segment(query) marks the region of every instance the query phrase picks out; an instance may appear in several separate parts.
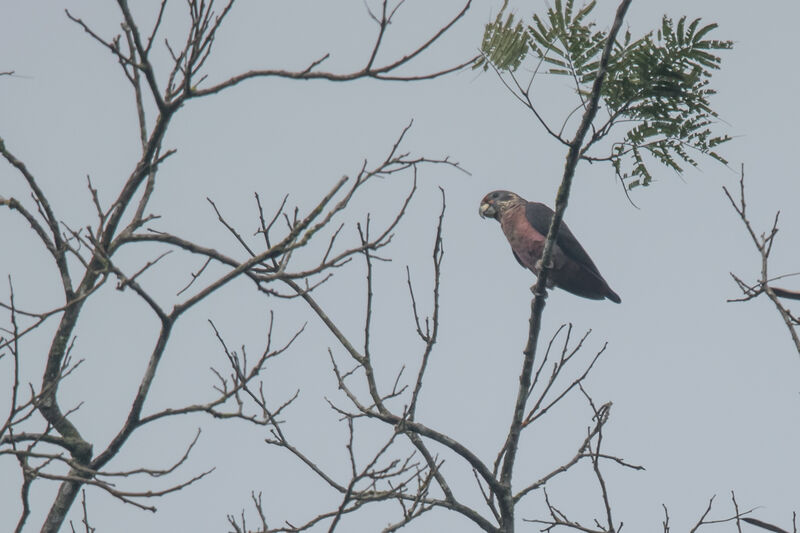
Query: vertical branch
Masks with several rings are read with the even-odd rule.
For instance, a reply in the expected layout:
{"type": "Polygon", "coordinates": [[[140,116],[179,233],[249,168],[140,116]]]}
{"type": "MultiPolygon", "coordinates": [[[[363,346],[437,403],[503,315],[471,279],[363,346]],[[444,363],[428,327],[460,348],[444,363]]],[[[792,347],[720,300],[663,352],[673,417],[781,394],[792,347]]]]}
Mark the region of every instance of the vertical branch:
{"type": "MultiPolygon", "coordinates": [[[[143,152],[146,148],[147,142],[147,127],[142,94],[141,79],[139,69],[134,67],[131,74],[131,82],[134,88],[136,108],[139,125],[139,134],[143,152]]],[[[136,64],[136,56],[135,47],[131,30],[128,26],[124,26],[124,29],[131,63],[136,64]]]]}
{"type": "Polygon", "coordinates": [[[523,352],[524,358],[517,398],[506,444],[505,453],[500,479],[501,484],[508,489],[501,506],[508,531],[513,531],[513,502],[511,490],[511,481],[532,374],[533,363],[541,325],[541,318],[545,306],[546,290],[554,244],[567,206],[571,186],[576,166],[580,158],[584,140],[597,113],[601,89],[606,75],[608,64],[613,46],[631,0],[623,0],[618,7],[613,25],[608,35],[587,107],[574,138],[570,143],[561,185],[556,198],[555,212],[552,218],[542,256],[542,267],[533,290],[534,295],[531,305],[531,317],[529,321],[529,332],[527,344],[523,352]]]}
{"type": "Polygon", "coordinates": [[[14,424],[14,420],[17,410],[18,393],[20,380],[19,371],[19,363],[20,359],[19,354],[19,327],[17,321],[17,313],[13,286],[10,274],[8,278],[10,298],[9,305],[10,309],[11,331],[11,337],[7,344],[11,353],[13,361],[13,380],[11,394],[11,405],[9,409],[9,415],[6,421],[0,428],[0,437],[1,439],[6,431],[11,431],[14,424]]]}
{"type": "Polygon", "coordinates": [[[30,472],[30,468],[27,459],[24,455],[18,455],[18,459],[22,472],[23,480],[20,489],[20,496],[22,504],[22,511],[15,530],[15,533],[21,533],[28,518],[31,512],[29,499],[30,493],[30,488],[33,480],[33,476],[30,472]]]}
{"type": "MultiPolygon", "coordinates": [[[[11,338],[7,344],[13,360],[13,379],[11,395],[11,404],[7,420],[0,429],[0,439],[7,432],[13,438],[13,428],[18,410],[18,393],[20,380],[19,371],[20,356],[19,351],[19,341],[20,333],[17,318],[17,312],[12,281],[9,275],[9,300],[11,327],[11,338]]],[[[16,456],[19,463],[23,479],[20,489],[20,498],[22,506],[22,510],[14,533],[21,532],[30,514],[30,503],[29,498],[31,485],[33,480],[27,458],[23,453],[16,456]]],[[[13,439],[10,439],[12,448],[16,451],[16,445],[13,439]]]]}
{"type": "MultiPolygon", "coordinates": [[[[118,4],[123,13],[126,27],[132,38],[140,59],[139,65],[135,66],[144,72],[160,113],[136,167],[128,178],[113,206],[104,229],[94,243],[96,249],[75,293],[77,299],[67,298],[68,305],[65,309],[48,352],[46,365],[42,380],[42,397],[38,407],[44,418],[62,435],[73,458],[84,467],[89,464],[93,452],[91,443],[85,440],[78,430],[61,410],[57,400],[57,391],[68,342],[76,326],[86,295],[92,291],[99,277],[107,271],[107,257],[113,253],[113,243],[122,217],[142,182],[155,169],[158,151],[170,120],[179,107],[165,105],[159,94],[153,70],[139,39],[137,26],[131,15],[125,0],[119,0],[118,4]]],[[[71,479],[63,481],[42,528],[43,532],[55,532],[59,530],[69,509],[74,501],[81,485],[77,479],[88,477],[85,470],[71,471],[71,479]]]]}
{"type": "Polygon", "coordinates": [[[139,57],[140,61],[136,68],[141,69],[145,75],[145,77],[151,90],[152,95],[157,106],[160,111],[164,112],[168,108],[160,93],[156,79],[154,70],[148,58],[149,48],[145,46],[142,42],[137,25],[130,11],[127,0],[117,0],[118,5],[123,15],[127,31],[129,31],[139,57]]]}
{"type": "Polygon", "coordinates": [[[600,486],[603,501],[606,513],[606,527],[603,529],[609,533],[614,533],[616,530],[612,515],[612,506],[611,506],[605,480],[600,469],[600,450],[603,437],[602,428],[608,418],[610,404],[602,405],[599,410],[594,407],[594,404],[589,397],[590,403],[595,412],[595,418],[598,420],[597,425],[598,429],[594,452],[591,459],[596,477],[600,486]]]}
{"type": "Polygon", "coordinates": [[[416,310],[416,305],[409,275],[408,283],[411,294],[418,334],[425,343],[425,348],[408,412],[408,419],[414,419],[418,399],[422,386],[424,374],[427,368],[428,360],[438,336],[439,316],[439,300],[441,265],[443,257],[442,225],[446,207],[445,191],[440,187],[442,198],[442,207],[438,220],[436,236],[432,255],[434,270],[433,309],[430,328],[426,318],[426,331],[422,332],[419,319],[416,310]]]}
{"type": "Polygon", "coordinates": [[[373,291],[373,277],[372,260],[370,251],[366,246],[369,241],[370,221],[370,215],[368,213],[364,228],[358,222],[357,227],[361,241],[361,244],[364,249],[363,253],[367,270],[366,279],[366,297],[364,327],[364,340],[363,353],[365,358],[369,360],[370,354],[370,339],[374,292],[373,291]]]}
{"type": "Polygon", "coordinates": [[[370,348],[370,337],[373,306],[373,278],[372,257],[368,245],[370,240],[369,233],[369,226],[370,218],[368,214],[366,224],[364,230],[359,223],[357,227],[361,241],[367,271],[366,276],[366,299],[365,310],[364,343],[363,359],[360,361],[363,366],[366,377],[371,398],[378,410],[382,412],[387,412],[377,386],[371,359],[370,348]]]}
{"type": "MultiPolygon", "coordinates": [[[[445,190],[440,187],[442,198],[442,206],[438,220],[436,236],[432,255],[434,270],[433,310],[430,329],[426,324],[426,330],[422,331],[410,277],[410,273],[407,266],[407,278],[417,332],[420,337],[425,343],[425,348],[407,414],[407,420],[414,420],[417,404],[429,358],[438,335],[439,317],[439,303],[441,268],[444,251],[442,233],[443,221],[446,208],[445,190]]],[[[408,431],[406,434],[414,446],[420,451],[437,483],[444,494],[445,500],[452,503],[456,501],[453,493],[430,452],[420,437],[416,433],[408,431]]]]}
{"type": "MultiPolygon", "coordinates": [[[[160,95],[152,66],[141,43],[137,27],[125,0],[117,1],[140,60],[136,67],[143,71],[160,112],[137,165],[127,180],[114,204],[102,233],[98,235],[94,245],[96,249],[75,293],[77,298],[66,307],[48,352],[46,365],[42,380],[42,397],[38,407],[44,418],[62,435],[73,458],[84,467],[90,463],[93,451],[91,443],[85,440],[78,430],[61,410],[56,396],[68,342],[76,326],[85,299],[82,297],[91,292],[99,277],[107,271],[107,257],[113,253],[113,244],[122,217],[142,182],[149,176],[156,166],[157,154],[168,125],[178,106],[167,106],[160,95]]],[[[87,477],[86,470],[73,470],[68,480],[62,482],[42,528],[42,532],[54,533],[59,530],[81,487],[79,479],[87,477]]]]}

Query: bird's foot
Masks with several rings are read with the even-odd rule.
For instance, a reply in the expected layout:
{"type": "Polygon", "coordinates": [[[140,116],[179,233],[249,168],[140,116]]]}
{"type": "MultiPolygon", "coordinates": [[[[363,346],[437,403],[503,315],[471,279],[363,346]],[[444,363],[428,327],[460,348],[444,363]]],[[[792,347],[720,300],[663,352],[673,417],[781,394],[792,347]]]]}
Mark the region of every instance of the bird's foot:
{"type": "MultiPolygon", "coordinates": [[[[544,264],[540,258],[534,265],[535,272],[537,273],[541,272],[545,265],[544,264]]],[[[550,261],[547,266],[549,270],[552,270],[553,266],[553,262],[551,261],[550,261]]]]}
{"type": "MultiPolygon", "coordinates": [[[[530,291],[536,296],[537,295],[536,290],[536,288],[537,284],[535,284],[530,287],[530,291]]],[[[547,291],[545,290],[542,295],[542,298],[546,298],[547,296],[547,291]]]]}

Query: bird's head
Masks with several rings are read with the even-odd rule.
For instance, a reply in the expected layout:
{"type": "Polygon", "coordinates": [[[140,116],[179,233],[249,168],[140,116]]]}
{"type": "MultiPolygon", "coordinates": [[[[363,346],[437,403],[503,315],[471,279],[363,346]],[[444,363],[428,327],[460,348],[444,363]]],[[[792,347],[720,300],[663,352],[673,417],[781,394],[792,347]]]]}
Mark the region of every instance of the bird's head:
{"type": "Polygon", "coordinates": [[[497,190],[489,193],[482,199],[479,209],[479,213],[482,218],[494,218],[498,220],[505,210],[525,201],[513,192],[501,190],[497,190]]]}

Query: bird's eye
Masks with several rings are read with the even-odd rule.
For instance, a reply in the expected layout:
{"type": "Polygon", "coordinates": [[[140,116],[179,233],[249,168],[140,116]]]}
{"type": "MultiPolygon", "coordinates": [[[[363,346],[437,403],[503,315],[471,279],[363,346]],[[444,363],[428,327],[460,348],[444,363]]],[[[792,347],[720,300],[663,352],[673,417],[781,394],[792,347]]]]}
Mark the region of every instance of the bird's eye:
{"type": "Polygon", "coordinates": [[[495,199],[499,197],[499,194],[496,192],[495,192],[491,194],[491,198],[495,199]]]}

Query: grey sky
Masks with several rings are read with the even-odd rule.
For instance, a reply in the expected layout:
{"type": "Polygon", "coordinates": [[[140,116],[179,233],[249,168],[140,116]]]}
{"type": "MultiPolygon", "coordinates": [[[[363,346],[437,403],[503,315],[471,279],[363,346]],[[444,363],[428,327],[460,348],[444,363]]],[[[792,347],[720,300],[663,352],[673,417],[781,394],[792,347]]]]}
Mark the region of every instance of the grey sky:
{"type": "MultiPolygon", "coordinates": [[[[596,399],[615,403],[605,434],[605,449],[648,469],[644,472],[606,468],[617,517],[628,531],[657,531],[667,504],[675,531],[689,528],[717,493],[715,516],[729,515],[731,489],[743,509],[761,505],[757,517],[785,525],[799,505],[800,363],[779,316],[764,297],[742,305],[724,302],[738,293],[728,271],[756,280],[760,260],[720,187],[736,187],[740,163],[745,164],[752,222],[765,231],[779,209],[782,223],[771,266],[773,275],[799,271],[800,183],[795,169],[797,109],[796,27],[800,6],[782,2],[779,12],[752,3],[670,1],[667,14],[719,22],[715,37],[735,41],[713,83],[720,93],[712,101],[735,139],[722,149],[734,171],[708,159],[681,176],[660,168],[654,185],[631,194],[639,209],[630,206],[609,166],[580,164],[565,219],[623,302],[592,302],[555,290],[547,301],[542,336],[548,339],[561,323],[572,322],[578,335],[591,327],[587,355],[610,343],[588,386],[596,399]]],[[[471,175],[440,166],[422,169],[419,193],[386,254],[395,261],[377,264],[376,348],[380,379],[389,384],[402,363],[415,369],[422,348],[413,331],[404,268],[409,265],[424,309],[430,304],[430,257],[442,185],[447,192],[440,341],[431,363],[418,417],[492,458],[505,435],[526,337],[533,276],[516,263],[497,224],[477,217],[479,199],[498,187],[552,205],[566,155],[491,73],[467,71],[432,81],[410,84],[370,81],[343,83],[253,80],[217,97],[190,102],[174,122],[165,144],[179,150],[162,170],[151,210],[163,216],[155,226],[244,257],[205,201],[209,196],[245,234],[258,228],[254,191],[274,210],[284,195],[305,211],[343,174],[355,174],[364,160],[383,157],[408,121],[415,120],[404,147],[417,154],[456,159],[471,175]]],[[[113,56],[67,19],[59,6],[0,0],[0,71],[15,70],[17,77],[0,77],[0,138],[31,168],[67,225],[94,224],[94,210],[85,185],[88,173],[106,204],[114,197],[139,155],[132,92],[113,56]]],[[[226,514],[250,509],[249,491],[261,491],[271,521],[301,521],[336,498],[284,451],[266,446],[264,429],[198,417],[177,419],[140,431],[109,469],[120,470],[138,465],[165,466],[177,459],[200,425],[204,433],[177,481],[216,465],[210,478],[156,502],[157,514],[135,510],[98,491],[88,490],[90,515],[99,532],[167,531],[227,531],[226,514]]],[[[226,366],[207,320],[212,318],[230,345],[260,352],[270,309],[276,312],[276,342],[284,342],[308,320],[307,330],[292,350],[267,367],[264,384],[276,404],[300,389],[300,398],[286,415],[290,438],[331,470],[343,472],[345,434],[323,398],[339,399],[326,350],[339,347],[302,303],[263,298],[242,280],[214,296],[179,323],[145,411],[207,400],[213,380],[208,366],[226,366]]],[[[208,68],[212,82],[253,67],[300,69],[330,51],[326,70],[342,72],[360,67],[375,32],[361,2],[295,2],[239,4],[219,35],[208,68]]],[[[90,439],[104,444],[116,431],[155,338],[156,322],[132,292],[118,293],[111,284],[84,311],[74,355],[87,361],[61,387],[64,405],[86,402],[74,417],[90,439]]],[[[22,218],[5,210],[0,211],[0,298],[8,299],[7,275],[12,274],[19,307],[41,310],[61,304],[57,276],[22,218]]],[[[518,477],[528,479],[571,455],[589,420],[585,406],[568,402],[545,430],[522,440],[518,477]]],[[[463,60],[476,52],[484,25],[503,3],[479,1],[446,39],[407,70],[423,72],[463,60]]],[[[364,300],[363,265],[354,260],[318,293],[349,334],[360,336],[364,300]]],[[[408,2],[391,28],[389,53],[406,51],[460,8],[460,2],[408,2]]],[[[411,185],[408,177],[372,183],[352,212],[360,221],[370,209],[376,225],[387,223],[411,185]]],[[[598,500],[587,469],[555,483],[549,494],[567,510],[589,505],[580,518],[588,521],[598,500]]],[[[175,255],[148,282],[168,303],[202,262],[175,255]]],[[[0,462],[0,530],[9,530],[17,520],[19,470],[7,455],[0,462]]],[[[536,94],[546,116],[557,122],[575,105],[568,81],[543,77],[536,94]]],[[[106,37],[119,30],[115,5],[68,1],[67,8],[106,37]]],[[[659,25],[665,2],[634,1],[626,22],[635,36],[659,25]]],[[[437,510],[408,527],[407,531],[474,530],[465,520],[437,510]]],[[[25,380],[39,385],[47,334],[25,339],[25,380]]],[[[58,485],[40,480],[35,486],[30,531],[37,530],[58,485]]],[[[27,198],[21,178],[5,163],[0,166],[0,195],[27,198]]],[[[469,469],[451,457],[447,464],[471,501],[480,501],[469,469]]],[[[372,531],[390,520],[376,510],[346,531],[372,531]]],[[[609,26],[616,3],[604,0],[595,12],[600,27],[609,26]]],[[[517,14],[544,10],[544,2],[518,3],[517,14]]],[[[135,6],[147,28],[156,4],[135,6]]],[[[166,480],[145,480],[140,488],[167,486],[166,480]]],[[[182,35],[183,24],[172,22],[166,33],[182,35]]],[[[133,270],[144,258],[126,255],[133,270]]],[[[6,413],[8,394],[1,394],[0,412],[6,413]]],[[[0,361],[4,388],[8,359],[0,361]]],[[[173,22],[184,5],[173,2],[173,22]]],[[[69,516],[78,524],[78,505],[69,516]]]]}

